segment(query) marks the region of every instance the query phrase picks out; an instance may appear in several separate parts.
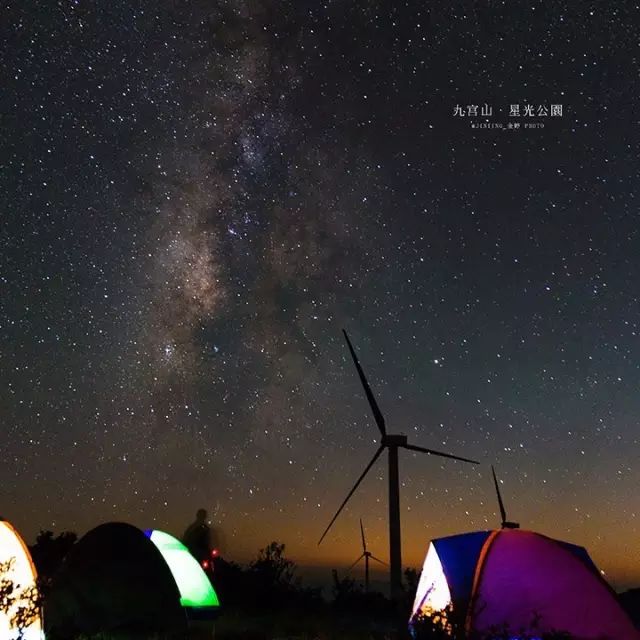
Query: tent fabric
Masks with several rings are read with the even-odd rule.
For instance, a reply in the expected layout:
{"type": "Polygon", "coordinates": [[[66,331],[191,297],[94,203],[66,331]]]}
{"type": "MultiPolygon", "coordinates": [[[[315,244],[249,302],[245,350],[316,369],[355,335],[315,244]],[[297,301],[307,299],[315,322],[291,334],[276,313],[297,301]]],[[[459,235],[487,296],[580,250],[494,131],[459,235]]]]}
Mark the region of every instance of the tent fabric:
{"type": "MultiPolygon", "coordinates": [[[[23,594],[37,586],[37,573],[30,554],[27,547],[19,534],[9,522],[0,519],[0,563],[12,562],[10,568],[0,578],[10,580],[19,594],[23,594]]],[[[8,612],[0,611],[0,638],[8,640],[19,637],[19,631],[11,622],[11,618],[17,607],[28,605],[24,598],[19,598],[8,612]]],[[[22,640],[44,640],[41,615],[38,615],[22,633],[22,640]]]]}
{"type": "Polygon", "coordinates": [[[443,568],[449,587],[454,608],[457,608],[459,604],[468,602],[471,596],[476,563],[487,539],[490,534],[489,530],[451,536],[434,540],[433,544],[443,564],[443,568]]]}
{"type": "Polygon", "coordinates": [[[103,524],[91,530],[76,543],[65,559],[59,573],[55,576],[50,593],[45,602],[45,622],[48,636],[50,631],[57,637],[71,637],[75,634],[93,634],[101,632],[118,631],[137,633],[166,632],[177,633],[186,631],[187,619],[180,601],[180,593],[172,574],[161,553],[141,530],[129,524],[116,522],[103,524]]]}
{"type": "MultiPolygon", "coordinates": [[[[429,587],[437,584],[440,574],[447,578],[454,614],[458,620],[466,621],[466,630],[481,637],[492,631],[507,629],[514,634],[533,636],[552,631],[566,631],[577,640],[640,640],[640,635],[620,605],[614,593],[602,577],[584,548],[552,539],[537,533],[515,529],[504,529],[490,532],[477,532],[433,540],[429,550],[418,588],[427,593],[429,587]],[[437,550],[436,564],[432,550],[437,550]]],[[[412,617],[429,611],[429,599],[423,596],[415,602],[412,617]]]]}
{"type": "Polygon", "coordinates": [[[218,597],[209,579],[187,547],[179,540],[167,533],[157,530],[146,530],[145,534],[161,553],[171,572],[180,593],[180,602],[182,606],[197,609],[213,609],[219,607],[218,597]]]}
{"type": "Polygon", "coordinates": [[[567,549],[578,558],[594,572],[599,575],[599,571],[594,563],[585,548],[574,544],[562,541],[556,540],[557,543],[561,545],[567,549]]]}
{"type": "Polygon", "coordinates": [[[416,591],[413,609],[415,611],[420,611],[428,615],[432,612],[444,610],[451,604],[452,598],[448,582],[443,570],[442,564],[435,547],[431,542],[416,591]]]}
{"type": "Polygon", "coordinates": [[[470,607],[468,620],[472,628],[481,633],[506,624],[511,630],[531,634],[541,631],[566,631],[579,640],[610,638],[614,640],[638,640],[640,636],[603,580],[572,550],[554,540],[530,531],[503,530],[494,538],[481,569],[482,574],[470,607]]]}

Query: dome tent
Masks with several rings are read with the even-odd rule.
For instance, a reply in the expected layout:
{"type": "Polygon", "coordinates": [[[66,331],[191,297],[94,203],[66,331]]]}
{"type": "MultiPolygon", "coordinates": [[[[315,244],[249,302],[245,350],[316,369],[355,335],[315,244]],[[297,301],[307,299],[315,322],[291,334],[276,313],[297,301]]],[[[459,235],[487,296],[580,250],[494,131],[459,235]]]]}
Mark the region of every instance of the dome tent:
{"type": "Polygon", "coordinates": [[[18,596],[8,611],[0,610],[0,638],[8,639],[21,637],[25,640],[43,640],[44,636],[41,616],[38,611],[27,627],[22,630],[22,636],[19,635],[20,630],[13,624],[11,619],[18,607],[30,605],[26,594],[37,586],[37,577],[36,570],[27,547],[18,533],[10,523],[0,518],[0,564],[10,563],[7,570],[0,576],[0,580],[9,580],[17,592],[18,596]]]}
{"type": "Polygon", "coordinates": [[[93,634],[106,631],[145,632],[185,633],[187,626],[186,614],[180,604],[180,593],[169,567],[156,547],[140,529],[126,523],[106,523],[98,526],[87,533],[76,543],[65,559],[61,569],[53,581],[51,590],[45,601],[45,618],[47,637],[69,637],[75,634],[93,634]]]}
{"type": "Polygon", "coordinates": [[[496,531],[474,532],[433,540],[429,547],[416,593],[411,620],[420,614],[430,615],[451,607],[449,618],[465,628],[468,634],[483,637],[493,631],[506,629],[513,633],[535,636],[546,632],[565,631],[577,640],[640,640],[640,636],[618,602],[614,593],[601,576],[584,548],[549,538],[538,533],[516,529],[502,529],[496,531]]]}

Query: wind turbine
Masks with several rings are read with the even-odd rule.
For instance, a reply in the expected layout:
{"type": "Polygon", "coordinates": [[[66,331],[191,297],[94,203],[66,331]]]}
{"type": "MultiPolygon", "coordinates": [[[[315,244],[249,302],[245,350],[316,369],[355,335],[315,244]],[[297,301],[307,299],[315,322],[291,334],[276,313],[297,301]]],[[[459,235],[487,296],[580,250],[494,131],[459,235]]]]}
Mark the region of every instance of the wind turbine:
{"type": "Polygon", "coordinates": [[[499,505],[501,516],[501,528],[516,529],[520,527],[519,523],[507,521],[506,516],[506,512],[501,495],[494,467],[492,464],[491,468],[499,505]]]}
{"type": "Polygon", "coordinates": [[[320,544],[348,501],[384,450],[388,450],[389,527],[390,563],[390,576],[391,596],[392,600],[398,600],[402,591],[401,538],[400,529],[400,513],[398,459],[398,449],[401,448],[476,464],[480,464],[476,461],[410,444],[406,435],[392,435],[387,433],[385,421],[366,378],[346,331],[342,330],[381,436],[380,446],[340,506],[319,540],[318,545],[320,544]]]}
{"type": "Polygon", "coordinates": [[[362,519],[360,519],[360,524],[363,552],[353,564],[349,568],[347,572],[348,574],[364,557],[365,561],[365,593],[368,593],[369,589],[369,560],[371,559],[383,565],[388,566],[386,563],[376,557],[370,552],[367,549],[362,519]]]}

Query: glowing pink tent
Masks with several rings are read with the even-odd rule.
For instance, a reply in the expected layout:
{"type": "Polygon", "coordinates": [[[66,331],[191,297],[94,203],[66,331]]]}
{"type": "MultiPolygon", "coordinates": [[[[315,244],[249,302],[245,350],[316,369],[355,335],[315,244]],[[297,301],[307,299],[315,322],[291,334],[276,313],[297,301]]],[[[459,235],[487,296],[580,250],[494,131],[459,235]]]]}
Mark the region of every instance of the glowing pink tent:
{"type": "Polygon", "coordinates": [[[549,538],[537,533],[515,529],[504,529],[496,531],[471,533],[433,540],[429,548],[416,594],[411,620],[420,613],[431,616],[450,606],[449,620],[455,620],[469,632],[483,636],[505,628],[516,637],[526,635],[532,637],[553,631],[569,632],[575,640],[640,640],[640,634],[635,628],[618,602],[615,594],[604,580],[584,548],[549,538]]]}

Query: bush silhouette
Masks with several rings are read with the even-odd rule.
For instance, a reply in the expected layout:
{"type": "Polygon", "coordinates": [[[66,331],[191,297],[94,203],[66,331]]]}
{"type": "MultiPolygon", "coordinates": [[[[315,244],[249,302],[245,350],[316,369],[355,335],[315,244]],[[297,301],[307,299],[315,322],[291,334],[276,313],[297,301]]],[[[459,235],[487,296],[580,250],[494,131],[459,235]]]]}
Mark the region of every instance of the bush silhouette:
{"type": "Polygon", "coordinates": [[[78,539],[76,533],[65,531],[54,537],[53,531],[48,530],[41,530],[37,536],[35,544],[29,547],[32,558],[38,574],[39,584],[42,590],[46,592],[51,583],[53,577],[59,569],[64,559],[78,539]]]}

